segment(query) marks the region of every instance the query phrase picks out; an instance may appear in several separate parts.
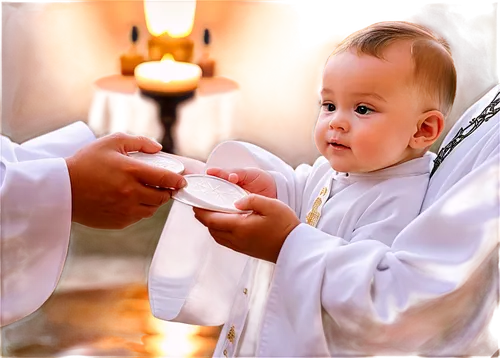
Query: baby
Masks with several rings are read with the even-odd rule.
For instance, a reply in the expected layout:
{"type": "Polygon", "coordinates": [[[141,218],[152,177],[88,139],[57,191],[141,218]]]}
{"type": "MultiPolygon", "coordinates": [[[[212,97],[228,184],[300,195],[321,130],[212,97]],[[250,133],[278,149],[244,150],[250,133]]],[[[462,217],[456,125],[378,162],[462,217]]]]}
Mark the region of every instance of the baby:
{"type": "MultiPolygon", "coordinates": [[[[232,237],[239,233],[215,228],[214,221],[205,219],[207,213],[195,208],[196,216],[218,243],[253,256],[242,271],[214,356],[238,357],[272,356],[360,356],[385,354],[375,343],[385,339],[366,335],[365,342],[358,339],[372,327],[356,325],[350,322],[362,322],[367,315],[384,316],[389,323],[394,312],[381,312],[385,306],[362,307],[356,298],[371,295],[375,303],[378,291],[356,291],[348,284],[357,273],[347,269],[341,274],[344,285],[332,287],[328,279],[339,282],[339,271],[332,268],[361,260],[373,270],[384,271],[392,264],[391,259],[383,260],[368,249],[371,245],[356,245],[361,241],[383,242],[389,251],[396,236],[419,214],[428,183],[434,154],[428,152],[429,147],[438,139],[443,130],[446,116],[450,113],[456,90],[456,71],[452,55],[447,45],[424,28],[406,21],[382,21],[367,26],[348,35],[330,56],[324,68],[320,93],[320,109],[314,133],[314,142],[321,155],[312,166],[303,163],[294,170],[270,154],[255,146],[243,145],[264,163],[261,167],[233,169],[209,168],[207,173],[236,183],[249,192],[285,203],[273,206],[274,221],[256,213],[247,216],[248,226],[260,227],[248,235],[253,250],[241,250],[232,237]]],[[[191,292],[209,287],[199,278],[191,292]]],[[[242,210],[252,209],[247,201],[234,204],[242,210]]],[[[209,277],[206,263],[199,272],[199,277],[209,277]]],[[[234,214],[216,214],[224,216],[228,222],[234,219],[234,214]]],[[[193,310],[184,316],[194,317],[202,311],[193,310]]],[[[397,287],[389,287],[397,298],[397,287]]],[[[219,288],[213,286],[214,297],[219,288]]]]}
{"type": "MultiPolygon", "coordinates": [[[[384,22],[372,25],[349,36],[330,55],[324,67],[320,102],[321,108],[315,129],[315,143],[322,156],[312,165],[299,165],[293,173],[249,168],[226,170],[211,168],[206,173],[226,179],[255,194],[279,200],[287,205],[276,205],[266,212],[266,201],[252,195],[235,205],[242,210],[254,210],[254,214],[247,217],[238,237],[229,225],[225,230],[223,215],[195,209],[196,217],[207,226],[217,242],[234,250],[281,265],[281,271],[290,265],[288,276],[309,274],[313,280],[313,272],[326,270],[323,264],[312,267],[300,266],[298,257],[307,257],[308,251],[317,249],[318,240],[334,241],[331,236],[339,237],[351,244],[364,240],[376,240],[390,246],[399,232],[418,215],[426,190],[434,154],[427,151],[443,131],[444,119],[451,110],[456,90],[456,73],[448,44],[422,26],[404,22],[384,22]]],[[[319,342],[328,346],[329,335],[335,332],[335,317],[328,316],[329,297],[341,296],[336,287],[324,287],[315,304],[303,312],[296,306],[296,312],[281,305],[283,316],[276,327],[283,339],[274,342],[264,339],[266,332],[259,332],[269,312],[274,289],[276,296],[291,295],[297,304],[306,295],[314,294],[303,287],[277,288],[271,280],[271,292],[264,309],[252,307],[243,327],[225,324],[215,355],[235,356],[242,355],[317,355],[318,351],[310,342],[319,342]],[[301,316],[300,322],[292,325],[286,321],[295,321],[294,315],[301,316]]],[[[330,347],[330,352],[348,352],[349,341],[345,347],[330,347]]],[[[229,322],[242,313],[242,309],[232,309],[229,322]]]]}

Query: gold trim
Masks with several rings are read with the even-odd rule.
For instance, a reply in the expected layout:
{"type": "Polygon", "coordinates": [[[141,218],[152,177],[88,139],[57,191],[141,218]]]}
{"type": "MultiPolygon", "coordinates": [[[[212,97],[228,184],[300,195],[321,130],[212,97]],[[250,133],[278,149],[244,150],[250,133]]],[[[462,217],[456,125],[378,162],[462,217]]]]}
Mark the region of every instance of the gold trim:
{"type": "Polygon", "coordinates": [[[232,343],[234,343],[234,340],[236,336],[234,324],[230,329],[227,335],[227,339],[232,343]]]}

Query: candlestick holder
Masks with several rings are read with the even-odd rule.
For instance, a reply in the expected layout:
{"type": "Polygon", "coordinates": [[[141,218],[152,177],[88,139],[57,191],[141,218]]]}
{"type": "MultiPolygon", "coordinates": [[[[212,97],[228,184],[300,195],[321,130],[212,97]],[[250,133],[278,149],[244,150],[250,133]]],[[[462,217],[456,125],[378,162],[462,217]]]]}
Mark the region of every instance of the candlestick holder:
{"type": "Polygon", "coordinates": [[[161,122],[164,129],[164,134],[161,141],[162,147],[162,151],[173,154],[175,154],[175,144],[172,133],[172,128],[176,122],[178,105],[187,100],[191,99],[194,95],[195,90],[187,92],[175,94],[171,94],[149,91],[140,89],[140,93],[146,97],[153,99],[159,105],[161,122]]]}

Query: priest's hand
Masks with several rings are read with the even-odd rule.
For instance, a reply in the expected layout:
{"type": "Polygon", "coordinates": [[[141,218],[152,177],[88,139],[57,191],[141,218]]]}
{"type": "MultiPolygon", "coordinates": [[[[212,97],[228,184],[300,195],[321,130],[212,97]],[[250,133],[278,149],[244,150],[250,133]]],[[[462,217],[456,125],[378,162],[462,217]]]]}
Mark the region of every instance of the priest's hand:
{"type": "Polygon", "coordinates": [[[248,192],[276,199],[277,195],[276,183],[272,175],[268,172],[258,168],[229,169],[225,170],[218,168],[209,168],[205,173],[209,175],[216,176],[238,185],[248,192]]]}
{"type": "Polygon", "coordinates": [[[151,217],[159,207],[168,201],[171,196],[171,190],[180,188],[185,185],[185,180],[182,176],[161,168],[156,167],[127,156],[127,152],[138,151],[149,153],[156,153],[161,149],[161,145],[145,137],[117,133],[99,139],[83,148],[74,155],[66,159],[71,184],[72,202],[72,220],[89,227],[109,229],[120,229],[130,225],[144,218],[151,217]]]}
{"type": "Polygon", "coordinates": [[[291,231],[300,224],[300,220],[292,209],[285,204],[277,200],[258,195],[252,194],[247,197],[238,201],[235,205],[238,209],[254,211],[250,214],[229,214],[194,208],[195,216],[202,224],[208,228],[210,233],[216,242],[233,250],[254,257],[272,262],[276,262],[282,246],[291,231]]]}

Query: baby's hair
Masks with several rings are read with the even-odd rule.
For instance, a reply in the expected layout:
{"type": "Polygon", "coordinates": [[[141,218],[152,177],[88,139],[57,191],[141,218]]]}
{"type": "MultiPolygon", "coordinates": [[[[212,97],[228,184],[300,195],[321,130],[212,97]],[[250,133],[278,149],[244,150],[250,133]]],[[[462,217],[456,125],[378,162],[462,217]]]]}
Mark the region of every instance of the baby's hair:
{"type": "Polygon", "coordinates": [[[411,55],[414,66],[414,78],[416,87],[432,98],[438,100],[440,110],[445,117],[449,114],[455,98],[456,90],[456,72],[449,45],[446,40],[436,35],[424,26],[404,21],[396,21],[392,22],[381,22],[373,24],[350,35],[340,43],[330,56],[350,50],[355,49],[359,55],[364,54],[383,59],[383,52],[388,46],[396,41],[411,41],[411,55]]]}

